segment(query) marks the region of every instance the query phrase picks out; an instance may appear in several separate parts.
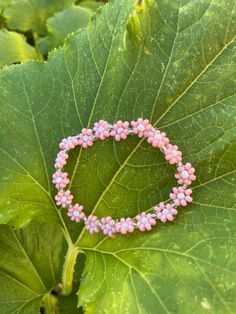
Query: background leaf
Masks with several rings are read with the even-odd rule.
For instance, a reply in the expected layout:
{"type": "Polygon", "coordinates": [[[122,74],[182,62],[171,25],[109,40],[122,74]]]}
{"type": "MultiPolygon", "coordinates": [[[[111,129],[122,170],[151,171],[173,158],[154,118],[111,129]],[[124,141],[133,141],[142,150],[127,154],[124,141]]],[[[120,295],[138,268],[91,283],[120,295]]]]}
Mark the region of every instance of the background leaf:
{"type": "Polygon", "coordinates": [[[42,225],[38,224],[32,224],[23,229],[15,233],[7,226],[1,226],[0,251],[0,258],[1,262],[0,269],[0,280],[1,284],[0,299],[0,310],[2,314],[15,313],[33,314],[39,313],[42,298],[54,287],[56,283],[60,282],[63,262],[67,247],[63,234],[58,226],[51,224],[42,225]]]}
{"type": "Polygon", "coordinates": [[[32,31],[40,34],[44,34],[46,30],[46,26],[45,24],[46,20],[56,12],[60,11],[69,6],[75,2],[74,0],[46,0],[48,1],[40,0],[21,0],[19,1],[15,1],[10,4],[5,8],[4,12],[4,16],[6,19],[8,26],[12,29],[16,29],[24,32],[32,30],[32,31]]]}
{"type": "Polygon", "coordinates": [[[13,2],[15,0],[0,0],[0,8],[1,10],[13,2]]]}
{"type": "Polygon", "coordinates": [[[1,66],[14,64],[12,63],[23,62],[29,60],[37,59],[37,54],[34,48],[27,43],[25,37],[22,35],[15,32],[11,32],[4,29],[3,29],[1,30],[0,31],[0,68],[1,66]]]}
{"type": "Polygon", "coordinates": [[[92,2],[88,2],[88,7],[86,7],[87,0],[84,5],[82,1],[83,6],[74,6],[58,13],[53,16],[47,20],[47,24],[48,36],[43,38],[39,39],[38,44],[44,54],[45,54],[45,49],[44,45],[48,45],[47,50],[51,50],[54,48],[58,47],[64,43],[67,36],[75,32],[81,28],[86,27],[88,23],[89,19],[92,14],[100,5],[100,4],[96,2],[92,2]],[[91,7],[91,3],[94,5],[91,7]]]}
{"type": "MultiPolygon", "coordinates": [[[[66,46],[50,55],[49,62],[42,64],[33,62],[1,71],[0,89],[2,93],[0,111],[1,155],[3,167],[0,192],[1,200],[2,221],[19,226],[31,219],[37,220],[46,214],[60,223],[87,258],[79,292],[79,303],[89,313],[98,313],[102,311],[136,313],[196,312],[233,313],[235,306],[235,194],[235,151],[236,145],[235,116],[235,33],[235,0],[223,1],[157,1],[147,0],[136,10],[132,1],[114,0],[95,15],[87,28],[68,40],[66,46]],[[143,234],[137,231],[131,235],[117,235],[116,239],[108,239],[100,234],[91,236],[85,230],[66,219],[67,229],[53,203],[54,191],[50,183],[54,158],[58,149],[57,145],[62,137],[77,133],[83,127],[91,126],[101,117],[111,122],[121,119],[131,120],[140,116],[150,118],[153,124],[167,133],[171,141],[179,146],[184,154],[184,158],[196,167],[198,179],[194,186],[194,203],[179,212],[179,216],[173,223],[159,224],[150,232],[143,234]],[[19,199],[28,207],[27,216],[19,203],[19,199]]],[[[139,212],[150,209],[161,200],[166,200],[173,185],[174,169],[165,163],[162,154],[135,137],[117,144],[111,139],[98,143],[88,150],[73,150],[67,169],[72,179],[71,187],[76,199],[85,206],[86,213],[92,212],[99,216],[112,215],[116,218],[135,215],[139,212]]]]}

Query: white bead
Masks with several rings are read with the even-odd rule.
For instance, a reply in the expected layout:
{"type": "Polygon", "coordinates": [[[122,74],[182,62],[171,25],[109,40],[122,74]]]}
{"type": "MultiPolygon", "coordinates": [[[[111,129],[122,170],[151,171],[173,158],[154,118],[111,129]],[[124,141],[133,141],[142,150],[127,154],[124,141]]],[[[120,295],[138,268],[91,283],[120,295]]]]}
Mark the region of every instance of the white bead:
{"type": "Polygon", "coordinates": [[[154,139],[157,140],[161,140],[162,138],[163,137],[159,134],[155,134],[154,139]]]}
{"type": "Polygon", "coordinates": [[[109,230],[111,229],[111,226],[107,223],[105,226],[106,229],[109,230]]]}
{"type": "Polygon", "coordinates": [[[180,173],[182,174],[180,174],[183,179],[185,179],[189,176],[188,171],[185,170],[180,173]]]}
{"type": "Polygon", "coordinates": [[[73,216],[76,217],[80,216],[79,215],[79,211],[75,210],[73,212],[73,216]]]}
{"type": "Polygon", "coordinates": [[[141,219],[141,223],[143,224],[146,224],[148,221],[148,219],[144,217],[141,219]]]}
{"type": "Polygon", "coordinates": [[[185,194],[183,193],[178,193],[177,195],[178,199],[184,199],[185,198],[185,194]]]}
{"type": "Polygon", "coordinates": [[[83,141],[86,142],[88,141],[90,137],[88,135],[84,135],[83,137],[83,141]]]}
{"type": "Polygon", "coordinates": [[[140,123],[137,127],[138,130],[140,131],[144,131],[145,129],[145,127],[141,124],[140,123]]]}
{"type": "Polygon", "coordinates": [[[99,126],[98,131],[99,133],[103,133],[104,131],[104,127],[103,126],[99,126]]]}
{"type": "Polygon", "coordinates": [[[162,212],[163,215],[168,215],[169,214],[169,210],[165,208],[162,212]]]}
{"type": "Polygon", "coordinates": [[[123,132],[123,128],[121,126],[119,129],[118,127],[117,133],[120,134],[123,132]]]}
{"type": "Polygon", "coordinates": [[[60,177],[59,176],[56,180],[56,184],[57,182],[58,184],[62,182],[62,178],[60,177]]]}

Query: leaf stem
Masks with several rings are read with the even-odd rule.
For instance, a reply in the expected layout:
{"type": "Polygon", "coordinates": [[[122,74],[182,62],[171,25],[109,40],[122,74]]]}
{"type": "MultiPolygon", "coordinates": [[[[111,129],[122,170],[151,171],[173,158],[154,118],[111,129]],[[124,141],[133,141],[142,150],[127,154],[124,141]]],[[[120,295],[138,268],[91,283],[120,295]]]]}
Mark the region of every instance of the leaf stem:
{"type": "Polygon", "coordinates": [[[74,269],[76,262],[77,257],[79,252],[79,248],[75,246],[71,245],[69,245],[68,250],[66,255],[65,260],[63,267],[62,282],[62,295],[68,295],[70,294],[72,290],[73,278],[74,269]]]}
{"type": "Polygon", "coordinates": [[[62,229],[65,237],[69,246],[69,247],[74,245],[73,244],[73,243],[68,230],[64,220],[60,211],[54,206],[58,215],[62,225],[62,229]]]}
{"type": "Polygon", "coordinates": [[[58,302],[56,297],[49,293],[47,294],[43,297],[43,305],[45,309],[45,313],[48,314],[58,314],[57,306],[57,302],[58,302]]]}

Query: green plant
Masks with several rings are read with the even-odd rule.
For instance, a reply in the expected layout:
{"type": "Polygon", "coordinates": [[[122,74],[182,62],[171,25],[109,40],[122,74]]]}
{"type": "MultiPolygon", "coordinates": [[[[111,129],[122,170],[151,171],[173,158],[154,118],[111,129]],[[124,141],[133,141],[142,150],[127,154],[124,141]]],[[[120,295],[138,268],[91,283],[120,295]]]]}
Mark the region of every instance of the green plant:
{"type": "MultiPolygon", "coordinates": [[[[0,71],[0,141],[1,171],[0,208],[1,212],[0,261],[0,313],[38,313],[42,303],[47,313],[77,313],[75,290],[78,296],[78,305],[88,313],[233,313],[235,309],[235,214],[236,98],[235,0],[168,1],[164,0],[146,0],[139,4],[130,0],[113,0],[93,15],[88,27],[69,37],[63,47],[52,52],[47,62],[36,61],[6,67],[0,71]],[[181,211],[173,223],[159,224],[149,233],[136,233],[109,239],[101,235],[90,235],[79,225],[70,222],[63,210],[57,209],[53,200],[55,193],[51,183],[54,160],[61,137],[76,133],[84,126],[90,126],[101,117],[112,122],[119,119],[129,119],[145,116],[167,133],[171,140],[179,145],[186,159],[196,166],[197,181],[194,185],[194,203],[181,211]]],[[[173,183],[173,168],[164,163],[162,154],[137,138],[131,138],[124,143],[114,143],[111,138],[87,150],[74,150],[67,169],[72,179],[71,189],[78,201],[85,205],[86,213],[95,212],[99,217],[110,214],[115,217],[136,215],[140,210],[147,210],[160,201],[167,199],[173,183]]]]}
{"type": "Polygon", "coordinates": [[[84,0],[80,1],[72,0],[20,0],[16,1],[12,0],[2,0],[0,3],[0,53],[1,60],[0,67],[11,64],[24,62],[28,60],[42,60],[47,59],[48,53],[54,49],[63,45],[68,35],[75,32],[81,28],[86,27],[90,17],[99,6],[103,3],[95,0],[84,0]]]}

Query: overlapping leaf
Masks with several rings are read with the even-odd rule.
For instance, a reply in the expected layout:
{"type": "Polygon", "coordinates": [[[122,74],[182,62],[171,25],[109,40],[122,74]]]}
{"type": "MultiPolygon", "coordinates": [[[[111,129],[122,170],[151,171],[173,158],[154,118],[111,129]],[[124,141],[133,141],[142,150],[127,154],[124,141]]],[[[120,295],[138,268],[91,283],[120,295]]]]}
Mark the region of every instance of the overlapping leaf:
{"type": "Polygon", "coordinates": [[[35,49],[28,44],[27,45],[26,40],[24,36],[15,32],[11,32],[4,29],[0,31],[0,67],[14,63],[21,62],[23,62],[27,60],[32,60],[37,59],[37,54],[35,49]]]}
{"type": "Polygon", "coordinates": [[[1,226],[0,251],[1,262],[0,269],[0,280],[1,284],[0,301],[0,309],[1,313],[27,313],[31,314],[35,313],[39,313],[39,309],[42,303],[42,299],[61,279],[62,267],[67,247],[63,234],[58,226],[51,224],[44,225],[34,224],[26,227],[26,228],[15,233],[7,226],[1,226]]]}
{"type": "Polygon", "coordinates": [[[74,0],[59,0],[61,1],[53,0],[46,1],[42,0],[22,0],[20,1],[15,1],[6,6],[4,13],[4,17],[6,18],[8,26],[12,29],[16,29],[22,31],[27,31],[31,30],[40,34],[44,34],[46,30],[46,20],[56,12],[60,11],[74,3],[74,0]]]}
{"type": "MultiPolygon", "coordinates": [[[[58,142],[64,136],[77,133],[81,127],[91,126],[102,117],[112,122],[118,119],[130,120],[140,116],[149,117],[154,124],[167,132],[172,142],[180,146],[185,158],[196,166],[198,179],[194,187],[194,203],[180,212],[175,222],[156,226],[151,232],[143,234],[138,231],[131,235],[119,236],[111,240],[100,235],[92,236],[76,226],[71,231],[71,235],[79,247],[88,256],[79,294],[79,305],[84,306],[88,313],[139,313],[196,312],[232,313],[235,307],[235,247],[235,151],[236,146],[235,113],[235,38],[236,32],[234,0],[226,1],[161,1],[147,0],[136,10],[131,1],[116,1],[107,6],[94,17],[86,31],[82,31],[68,42],[64,48],[52,54],[48,64],[32,63],[7,69],[1,72],[1,98],[0,117],[2,173],[1,186],[1,221],[19,225],[26,223],[30,219],[61,219],[53,204],[53,192],[50,182],[58,142]]],[[[89,150],[74,150],[67,169],[72,179],[71,187],[76,199],[84,205],[87,213],[93,212],[100,216],[111,214],[115,217],[133,216],[139,212],[150,208],[161,200],[166,200],[173,183],[174,169],[165,163],[161,154],[137,138],[131,138],[124,143],[114,143],[111,139],[97,144],[89,150]]],[[[74,227],[67,221],[69,230],[74,227]]]]}
{"type": "Polygon", "coordinates": [[[66,37],[70,34],[72,34],[82,28],[87,26],[90,17],[94,12],[101,4],[93,1],[87,1],[81,3],[81,5],[77,6],[73,6],[66,9],[56,14],[47,20],[47,26],[48,36],[38,40],[38,45],[41,49],[43,53],[46,48],[46,53],[50,50],[64,44],[66,37]]]}

